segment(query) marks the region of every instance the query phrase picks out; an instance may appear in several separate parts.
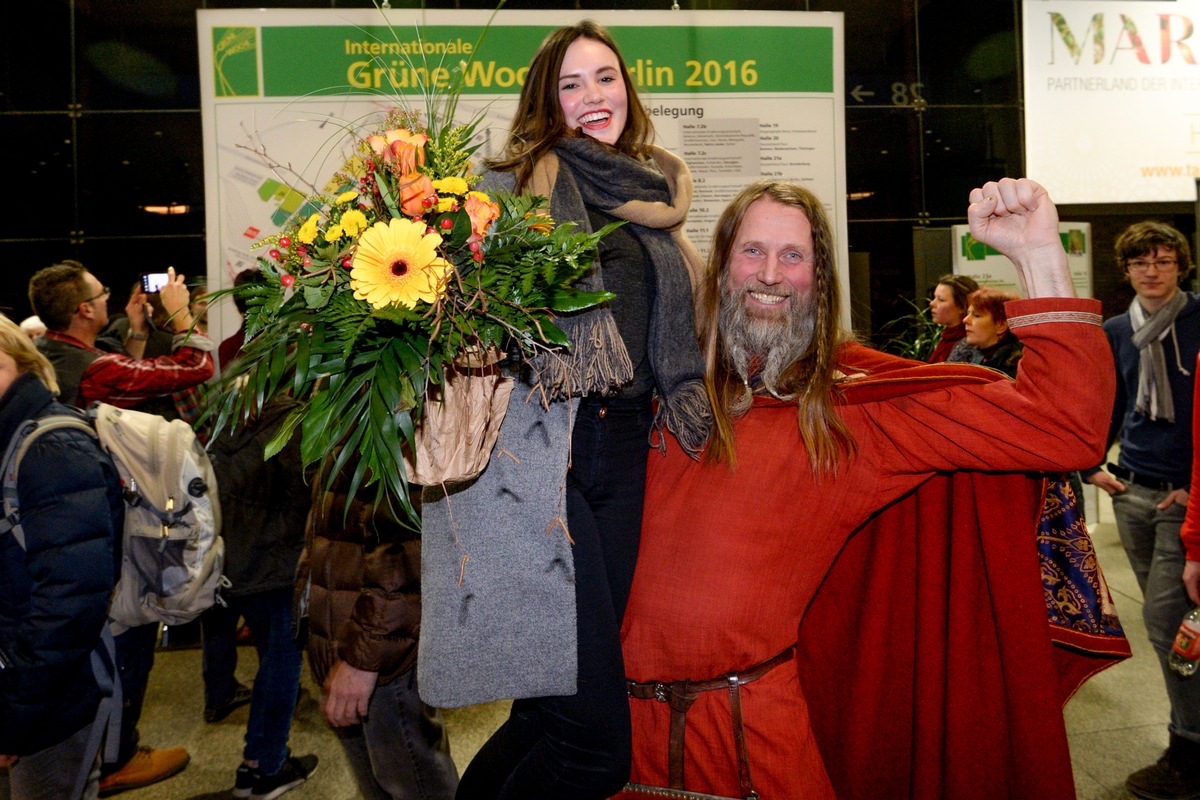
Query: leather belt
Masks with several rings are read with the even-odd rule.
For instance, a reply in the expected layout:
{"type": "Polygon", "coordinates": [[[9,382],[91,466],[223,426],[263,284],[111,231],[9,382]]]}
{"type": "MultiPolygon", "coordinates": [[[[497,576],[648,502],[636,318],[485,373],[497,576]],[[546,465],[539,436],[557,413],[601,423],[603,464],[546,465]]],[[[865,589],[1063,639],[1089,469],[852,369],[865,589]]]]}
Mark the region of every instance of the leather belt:
{"type": "Polygon", "coordinates": [[[730,702],[742,795],[749,800],[759,798],[752,785],[741,710],[740,687],[764,676],[776,667],[791,660],[795,652],[795,644],[772,658],[741,671],[729,673],[707,681],[642,682],[627,681],[627,693],[635,699],[650,699],[668,703],[671,709],[669,741],[669,767],[670,789],[684,789],[684,747],[687,711],[702,692],[726,689],[730,692],[730,702]]]}
{"type": "Polygon", "coordinates": [[[1130,483],[1157,491],[1170,492],[1177,488],[1170,482],[1137,473],[1109,462],[1106,466],[1107,471],[1123,482],[1130,483]]]}

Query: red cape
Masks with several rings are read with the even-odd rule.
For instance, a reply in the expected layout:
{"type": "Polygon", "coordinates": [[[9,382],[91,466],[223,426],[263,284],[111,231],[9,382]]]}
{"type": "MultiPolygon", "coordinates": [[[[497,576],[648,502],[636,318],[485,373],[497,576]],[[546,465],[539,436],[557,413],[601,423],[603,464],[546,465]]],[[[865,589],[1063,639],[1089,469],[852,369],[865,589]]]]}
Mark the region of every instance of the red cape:
{"type": "MultiPolygon", "coordinates": [[[[800,627],[798,667],[825,765],[839,798],[935,799],[990,798],[1075,798],[1075,791],[1062,707],[1087,677],[1131,655],[1124,636],[1086,636],[1053,628],[1048,622],[1035,536],[1044,490],[1042,476],[956,472],[936,476],[878,513],[850,537],[808,610],[800,627]]],[[[872,363],[873,376],[854,384],[845,397],[849,404],[933,386],[937,380],[981,380],[980,369],[914,368],[895,361],[872,363]]]]}

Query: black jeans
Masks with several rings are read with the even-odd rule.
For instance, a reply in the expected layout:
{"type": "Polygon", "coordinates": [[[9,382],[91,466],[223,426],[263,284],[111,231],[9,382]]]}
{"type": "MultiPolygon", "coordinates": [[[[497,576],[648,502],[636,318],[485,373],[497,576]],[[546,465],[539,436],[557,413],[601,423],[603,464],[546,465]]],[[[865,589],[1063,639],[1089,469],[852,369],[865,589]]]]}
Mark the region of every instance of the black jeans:
{"type": "Polygon", "coordinates": [[[159,623],[149,623],[131,628],[114,637],[117,667],[122,686],[123,700],[118,761],[113,764],[105,764],[102,771],[106,775],[118,771],[137,753],[139,739],[138,725],[148,685],[149,675],[153,665],[159,630],[159,623]]]}
{"type": "Polygon", "coordinates": [[[583,399],[573,430],[571,467],[567,479],[567,512],[573,547],[578,635],[578,689],[575,695],[516,700],[509,718],[471,761],[460,782],[456,800],[527,799],[550,800],[600,800],[617,792],[628,779],[631,757],[631,726],[620,640],[620,626],[631,585],[640,537],[649,433],[654,415],[649,394],[635,399],[583,399]]]}

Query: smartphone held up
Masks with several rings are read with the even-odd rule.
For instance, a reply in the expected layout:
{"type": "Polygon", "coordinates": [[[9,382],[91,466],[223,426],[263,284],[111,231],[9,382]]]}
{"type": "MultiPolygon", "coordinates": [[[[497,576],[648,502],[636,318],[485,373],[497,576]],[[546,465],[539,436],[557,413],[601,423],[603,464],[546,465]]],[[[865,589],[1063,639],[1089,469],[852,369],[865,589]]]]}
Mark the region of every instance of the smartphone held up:
{"type": "Polygon", "coordinates": [[[141,273],[142,290],[146,293],[157,293],[168,283],[169,277],[167,272],[141,273]]]}

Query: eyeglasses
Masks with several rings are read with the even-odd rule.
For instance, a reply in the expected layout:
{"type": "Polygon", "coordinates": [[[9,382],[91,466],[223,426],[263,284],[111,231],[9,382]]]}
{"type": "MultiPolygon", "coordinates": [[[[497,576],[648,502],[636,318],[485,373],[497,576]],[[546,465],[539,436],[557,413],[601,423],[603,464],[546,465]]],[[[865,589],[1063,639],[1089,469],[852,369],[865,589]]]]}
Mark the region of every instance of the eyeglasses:
{"type": "Polygon", "coordinates": [[[1152,266],[1160,273],[1166,273],[1175,271],[1178,263],[1177,259],[1173,258],[1165,258],[1154,260],[1131,260],[1126,262],[1126,266],[1129,272],[1137,274],[1145,274],[1152,266]]]}
{"type": "Polygon", "coordinates": [[[98,294],[92,297],[87,298],[82,302],[91,302],[110,295],[112,290],[108,287],[104,286],[103,285],[101,293],[98,294]]]}

